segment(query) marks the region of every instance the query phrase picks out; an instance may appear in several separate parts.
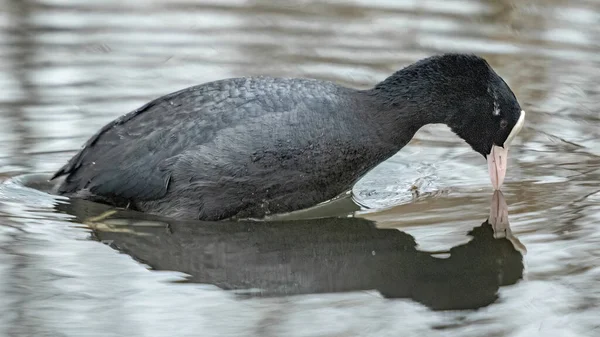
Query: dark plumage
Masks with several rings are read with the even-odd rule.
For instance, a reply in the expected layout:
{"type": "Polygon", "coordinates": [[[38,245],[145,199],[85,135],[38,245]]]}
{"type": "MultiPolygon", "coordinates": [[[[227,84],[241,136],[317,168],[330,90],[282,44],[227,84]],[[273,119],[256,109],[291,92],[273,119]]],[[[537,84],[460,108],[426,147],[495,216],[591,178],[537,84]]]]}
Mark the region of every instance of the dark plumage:
{"type": "Polygon", "coordinates": [[[354,90],[321,80],[260,77],[227,79],[195,86],[161,97],[115,120],[102,128],[54,177],[67,175],[58,188],[58,194],[92,200],[172,217],[215,220],[233,217],[262,217],[267,214],[294,211],[328,200],[351,188],[360,177],[405,146],[419,128],[430,123],[445,123],[475,150],[485,156],[489,155],[493,145],[502,146],[519,118],[521,109],[514,95],[506,84],[482,58],[470,55],[448,54],[422,60],[399,71],[369,90],[354,90]]]}

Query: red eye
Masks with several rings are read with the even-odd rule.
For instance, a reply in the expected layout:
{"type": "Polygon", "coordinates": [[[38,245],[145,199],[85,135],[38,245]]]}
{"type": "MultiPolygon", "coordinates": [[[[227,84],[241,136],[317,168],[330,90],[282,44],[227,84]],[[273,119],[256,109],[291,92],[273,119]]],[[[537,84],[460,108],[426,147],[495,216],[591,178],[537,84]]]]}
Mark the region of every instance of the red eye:
{"type": "Polygon", "coordinates": [[[504,129],[505,128],[507,127],[508,123],[506,120],[501,120],[500,123],[500,127],[504,129]]]}

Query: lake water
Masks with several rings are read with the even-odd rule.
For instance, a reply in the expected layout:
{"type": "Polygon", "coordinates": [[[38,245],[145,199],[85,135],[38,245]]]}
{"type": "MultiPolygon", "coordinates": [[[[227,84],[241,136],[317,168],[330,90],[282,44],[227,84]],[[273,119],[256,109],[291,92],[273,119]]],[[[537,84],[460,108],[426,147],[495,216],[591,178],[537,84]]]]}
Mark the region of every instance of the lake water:
{"type": "Polygon", "coordinates": [[[0,0],[0,181],[0,313],[0,336],[520,336],[600,336],[600,26],[600,2],[590,0],[464,1],[378,1],[154,0],[150,1],[0,0]],[[173,221],[52,196],[45,193],[47,176],[61,166],[100,126],[156,97],[192,85],[223,78],[258,74],[328,79],[351,87],[366,88],[402,67],[431,54],[453,51],[483,55],[514,91],[527,114],[526,126],[512,147],[503,195],[492,195],[485,161],[443,126],[425,127],[400,153],[368,174],[354,189],[354,196],[365,208],[352,213],[344,200],[324,209],[305,212],[307,216],[343,215],[335,218],[249,223],[206,223],[173,221]]]}

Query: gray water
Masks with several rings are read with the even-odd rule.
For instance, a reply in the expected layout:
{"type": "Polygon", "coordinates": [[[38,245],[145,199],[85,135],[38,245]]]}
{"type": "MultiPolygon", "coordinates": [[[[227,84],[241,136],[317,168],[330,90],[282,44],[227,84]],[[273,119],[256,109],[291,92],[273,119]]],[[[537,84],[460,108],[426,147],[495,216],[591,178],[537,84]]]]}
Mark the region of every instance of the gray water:
{"type": "MultiPolygon", "coordinates": [[[[0,0],[0,181],[0,306],[0,336],[600,336],[600,117],[600,2],[590,0],[464,1],[376,1],[156,0],[150,1],[0,0]],[[267,223],[203,223],[154,218],[79,201],[71,202],[45,193],[47,175],[61,166],[100,126],[156,97],[192,85],[228,77],[260,74],[328,79],[355,88],[366,88],[399,68],[431,54],[453,51],[483,55],[510,85],[527,113],[526,126],[512,147],[504,192],[509,220],[496,218],[485,161],[443,126],[426,126],[402,152],[368,174],[354,189],[354,196],[364,208],[345,217],[267,223]]],[[[308,212],[308,216],[348,213],[345,206],[308,212]]]]}

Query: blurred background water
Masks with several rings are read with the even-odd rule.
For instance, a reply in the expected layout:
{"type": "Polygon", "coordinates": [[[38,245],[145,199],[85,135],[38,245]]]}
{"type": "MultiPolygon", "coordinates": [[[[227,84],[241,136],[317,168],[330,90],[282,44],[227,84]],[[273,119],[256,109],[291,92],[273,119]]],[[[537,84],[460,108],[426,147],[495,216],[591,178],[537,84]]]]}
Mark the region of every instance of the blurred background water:
{"type": "Polygon", "coordinates": [[[196,0],[94,1],[72,0],[0,0],[0,181],[0,193],[0,336],[565,336],[600,336],[600,116],[600,2],[591,0],[422,0],[338,1],[196,0]],[[58,169],[100,126],[156,97],[192,85],[228,77],[261,75],[322,78],[357,88],[367,88],[402,67],[424,57],[441,52],[470,52],[482,55],[510,85],[527,113],[527,124],[513,146],[504,190],[511,226],[507,237],[499,237],[488,220],[492,198],[484,160],[442,125],[422,128],[410,145],[362,179],[354,189],[355,198],[367,208],[356,213],[355,217],[272,224],[222,224],[177,222],[124,212],[96,217],[107,209],[83,202],[70,203],[24,185],[44,182],[39,177],[11,178],[26,174],[46,174],[58,169]]]}

